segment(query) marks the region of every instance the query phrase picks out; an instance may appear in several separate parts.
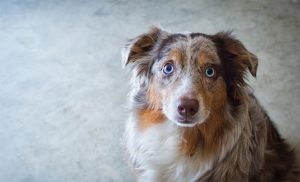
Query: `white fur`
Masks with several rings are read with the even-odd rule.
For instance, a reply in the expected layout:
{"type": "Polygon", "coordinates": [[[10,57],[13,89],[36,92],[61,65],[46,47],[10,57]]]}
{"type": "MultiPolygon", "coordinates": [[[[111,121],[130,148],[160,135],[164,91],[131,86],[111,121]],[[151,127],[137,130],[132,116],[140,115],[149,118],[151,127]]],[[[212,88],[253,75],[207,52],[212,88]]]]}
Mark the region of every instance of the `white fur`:
{"type": "Polygon", "coordinates": [[[127,123],[125,134],[126,144],[130,157],[130,159],[133,164],[135,169],[139,175],[139,181],[176,181],[180,182],[185,181],[195,181],[204,173],[212,168],[212,161],[203,161],[199,149],[191,158],[185,155],[179,150],[181,150],[180,146],[183,140],[181,131],[179,127],[171,121],[167,121],[152,126],[141,132],[138,128],[138,122],[135,116],[132,116],[127,123]]]}

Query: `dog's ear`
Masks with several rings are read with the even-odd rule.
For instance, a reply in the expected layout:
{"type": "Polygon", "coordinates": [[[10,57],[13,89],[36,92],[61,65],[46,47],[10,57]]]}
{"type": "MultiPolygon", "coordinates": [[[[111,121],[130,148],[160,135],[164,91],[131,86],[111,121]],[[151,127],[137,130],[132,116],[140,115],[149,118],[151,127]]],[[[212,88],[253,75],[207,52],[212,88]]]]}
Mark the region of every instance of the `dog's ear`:
{"type": "Polygon", "coordinates": [[[145,59],[149,58],[150,54],[156,44],[162,33],[162,30],[156,27],[151,27],[149,31],[146,33],[138,36],[128,41],[122,51],[122,57],[123,65],[125,66],[131,63],[136,63],[139,61],[145,60],[145,59]]]}
{"type": "Polygon", "coordinates": [[[245,78],[246,73],[248,69],[253,77],[256,77],[256,73],[258,64],[258,60],[256,56],[247,50],[243,44],[238,40],[231,35],[231,32],[221,32],[212,36],[212,40],[215,42],[220,58],[225,69],[225,78],[228,85],[228,93],[230,97],[234,100],[238,100],[242,98],[243,93],[242,87],[246,85],[245,78]]]}
{"type": "Polygon", "coordinates": [[[248,69],[254,78],[255,76],[256,78],[256,73],[258,64],[258,60],[256,56],[247,50],[243,44],[238,40],[234,38],[231,34],[231,32],[222,32],[215,34],[214,37],[221,45],[222,49],[229,53],[234,60],[236,64],[238,64],[240,68],[243,72],[247,70],[248,69]]]}
{"type": "Polygon", "coordinates": [[[150,73],[150,69],[152,64],[155,59],[155,57],[157,54],[157,49],[158,45],[161,40],[167,33],[160,29],[156,27],[151,27],[149,31],[148,32],[130,40],[129,40],[125,46],[122,51],[122,58],[123,66],[130,65],[132,66],[134,75],[134,79],[138,81],[140,85],[144,85],[150,73]]]}

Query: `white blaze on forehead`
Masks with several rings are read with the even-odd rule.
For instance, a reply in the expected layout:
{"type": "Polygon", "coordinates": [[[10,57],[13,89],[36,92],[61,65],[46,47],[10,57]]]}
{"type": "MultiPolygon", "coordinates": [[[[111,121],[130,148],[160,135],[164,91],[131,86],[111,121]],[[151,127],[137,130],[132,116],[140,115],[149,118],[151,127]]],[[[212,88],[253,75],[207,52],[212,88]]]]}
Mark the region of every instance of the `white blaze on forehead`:
{"type": "MultiPolygon", "coordinates": [[[[191,57],[192,59],[193,52],[192,45],[193,45],[191,36],[187,36],[187,44],[186,57],[189,63],[190,61],[191,57]]],[[[190,70],[190,64],[187,64],[187,70],[190,70]]]]}
{"type": "Polygon", "coordinates": [[[186,95],[191,95],[192,93],[193,87],[192,78],[189,74],[185,74],[181,80],[181,83],[179,87],[176,91],[176,95],[180,96],[178,97],[186,95]]]}

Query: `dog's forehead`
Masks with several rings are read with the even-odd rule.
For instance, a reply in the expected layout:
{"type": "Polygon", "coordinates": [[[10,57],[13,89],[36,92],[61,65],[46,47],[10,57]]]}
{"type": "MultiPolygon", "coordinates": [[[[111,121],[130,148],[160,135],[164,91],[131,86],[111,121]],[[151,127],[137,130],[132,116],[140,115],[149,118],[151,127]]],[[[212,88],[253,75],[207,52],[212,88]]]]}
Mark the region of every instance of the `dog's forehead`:
{"type": "Polygon", "coordinates": [[[213,41],[208,38],[205,34],[201,34],[189,33],[187,34],[173,34],[169,36],[169,37],[162,41],[161,48],[161,54],[175,52],[172,50],[177,50],[177,55],[179,51],[183,56],[184,54],[187,59],[198,59],[198,57],[203,57],[203,55],[207,56],[211,59],[218,63],[219,63],[217,52],[217,49],[213,41]]]}
{"type": "Polygon", "coordinates": [[[217,50],[214,43],[208,38],[204,36],[199,35],[201,36],[194,37],[190,35],[189,34],[190,42],[188,44],[192,49],[193,52],[197,52],[200,53],[204,51],[209,53],[214,54],[218,51],[217,50]]]}

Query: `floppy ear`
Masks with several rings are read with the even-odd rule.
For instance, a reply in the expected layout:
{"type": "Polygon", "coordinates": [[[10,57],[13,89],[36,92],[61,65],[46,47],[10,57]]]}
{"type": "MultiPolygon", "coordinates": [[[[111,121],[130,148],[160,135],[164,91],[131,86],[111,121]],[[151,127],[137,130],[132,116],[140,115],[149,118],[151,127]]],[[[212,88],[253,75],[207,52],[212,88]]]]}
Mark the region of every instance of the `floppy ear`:
{"type": "Polygon", "coordinates": [[[122,51],[122,57],[123,65],[125,66],[130,63],[134,63],[142,59],[146,59],[144,58],[150,55],[149,54],[154,47],[157,42],[159,38],[161,33],[162,33],[160,29],[156,27],[151,27],[149,31],[146,33],[138,36],[128,41],[122,51]]]}
{"type": "Polygon", "coordinates": [[[227,52],[233,56],[237,64],[239,64],[241,69],[245,69],[243,71],[249,70],[253,77],[256,77],[256,73],[258,64],[258,60],[256,56],[247,50],[243,44],[238,40],[233,37],[230,32],[220,32],[213,36],[220,41],[221,41],[222,46],[227,52]]]}
{"type": "Polygon", "coordinates": [[[228,87],[228,93],[231,98],[236,101],[242,99],[243,91],[242,87],[246,85],[245,78],[246,72],[249,71],[253,77],[256,77],[256,73],[258,64],[258,60],[256,56],[247,50],[243,44],[238,40],[232,36],[230,32],[221,32],[212,36],[212,40],[215,42],[222,64],[225,69],[225,77],[228,87]]]}
{"type": "Polygon", "coordinates": [[[150,70],[151,66],[155,58],[157,50],[158,45],[163,35],[167,33],[165,32],[160,29],[156,27],[151,27],[149,31],[148,32],[130,40],[129,40],[125,46],[122,51],[122,58],[123,66],[130,65],[132,66],[133,70],[133,74],[134,79],[138,81],[140,85],[144,85],[146,82],[148,76],[149,78],[150,70]]]}

